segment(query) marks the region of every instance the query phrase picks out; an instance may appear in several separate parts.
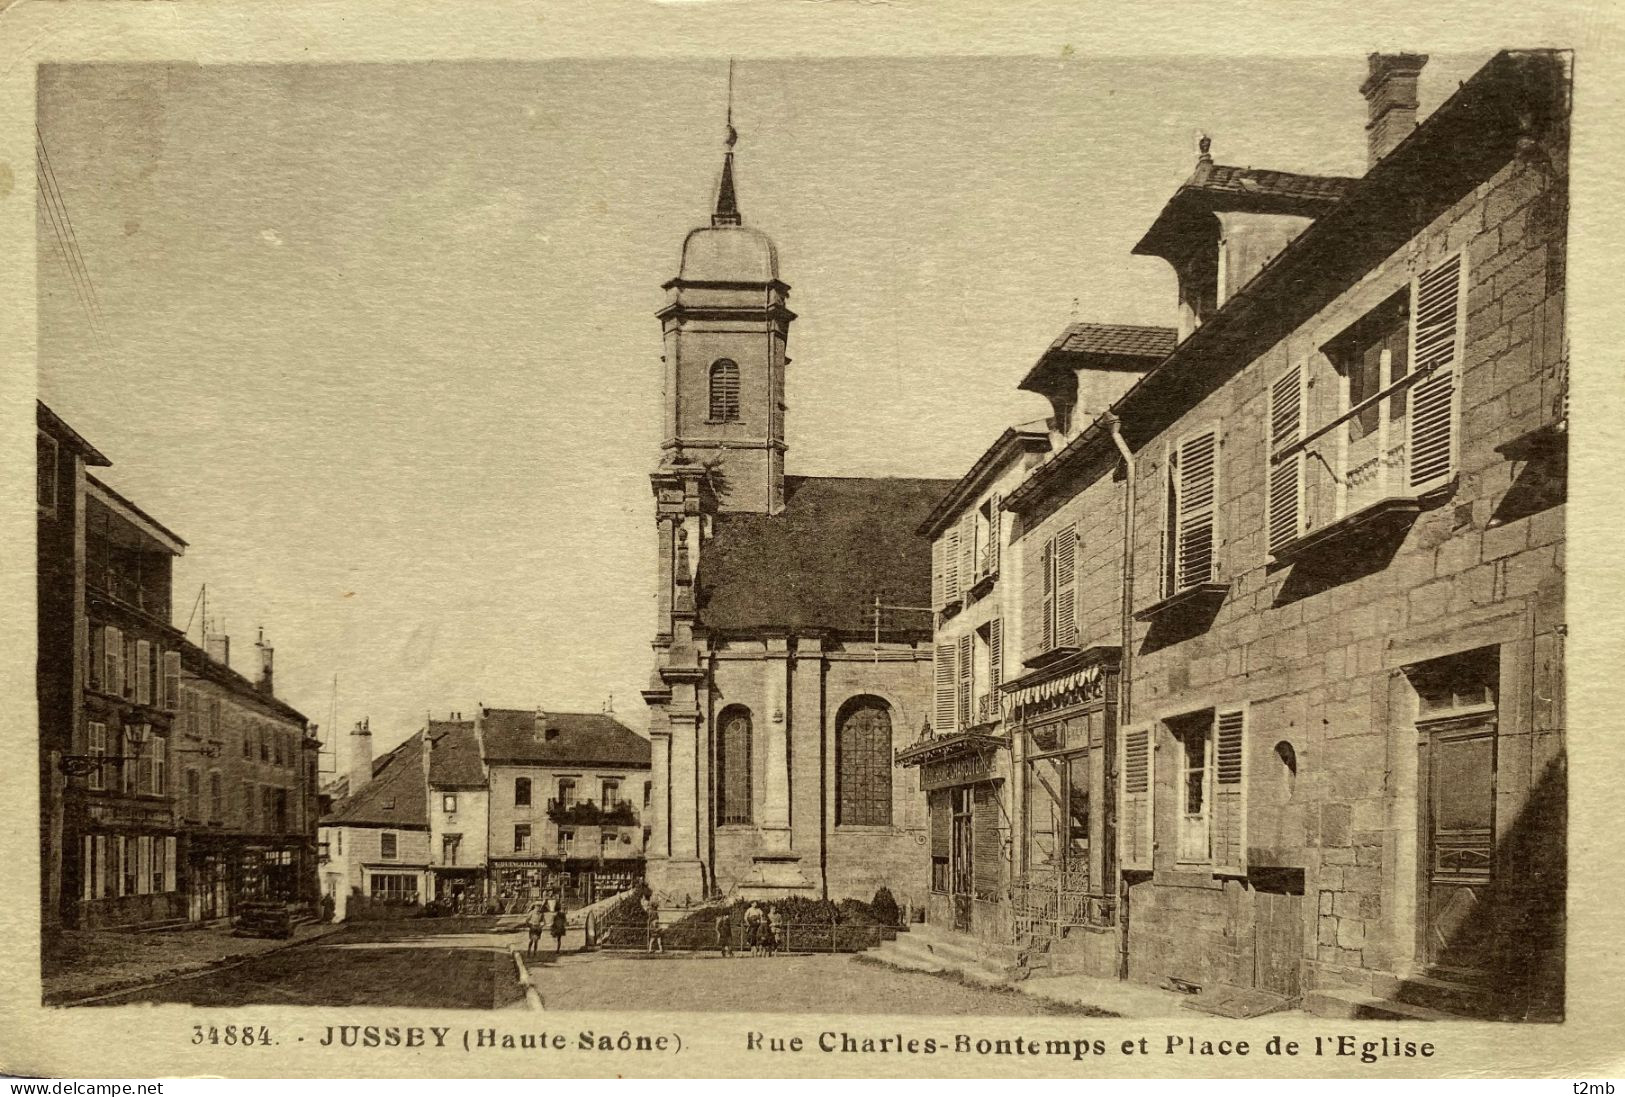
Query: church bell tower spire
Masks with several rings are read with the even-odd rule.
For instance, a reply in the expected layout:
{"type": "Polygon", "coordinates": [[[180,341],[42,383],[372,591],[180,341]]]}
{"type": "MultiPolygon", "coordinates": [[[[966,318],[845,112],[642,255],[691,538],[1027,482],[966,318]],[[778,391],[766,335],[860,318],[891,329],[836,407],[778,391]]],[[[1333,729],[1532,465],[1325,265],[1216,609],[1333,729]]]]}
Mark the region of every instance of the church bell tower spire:
{"type": "Polygon", "coordinates": [[[726,136],[725,141],[726,149],[721,178],[718,189],[715,209],[711,219],[712,226],[737,226],[742,224],[742,218],[738,208],[733,173],[734,148],[738,140],[738,134],[732,122],[733,76],[734,64],[731,58],[729,62],[726,136]]]}

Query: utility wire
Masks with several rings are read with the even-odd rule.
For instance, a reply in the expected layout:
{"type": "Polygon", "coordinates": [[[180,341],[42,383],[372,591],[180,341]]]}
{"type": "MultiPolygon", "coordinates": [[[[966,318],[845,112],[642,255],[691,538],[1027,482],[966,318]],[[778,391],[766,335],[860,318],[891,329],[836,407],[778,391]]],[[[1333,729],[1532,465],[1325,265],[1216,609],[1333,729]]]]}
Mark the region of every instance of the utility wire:
{"type": "Polygon", "coordinates": [[[76,294],[89,322],[94,342],[104,355],[110,354],[111,348],[98,295],[81,250],[41,135],[36,127],[36,177],[44,202],[44,210],[57,241],[59,254],[68,270],[76,294]]]}
{"type": "Polygon", "coordinates": [[[36,126],[36,140],[49,182],[69,235],[69,242],[90,292],[91,300],[99,323],[105,326],[105,318],[94,282],[91,277],[70,218],[42,135],[36,126]]]}

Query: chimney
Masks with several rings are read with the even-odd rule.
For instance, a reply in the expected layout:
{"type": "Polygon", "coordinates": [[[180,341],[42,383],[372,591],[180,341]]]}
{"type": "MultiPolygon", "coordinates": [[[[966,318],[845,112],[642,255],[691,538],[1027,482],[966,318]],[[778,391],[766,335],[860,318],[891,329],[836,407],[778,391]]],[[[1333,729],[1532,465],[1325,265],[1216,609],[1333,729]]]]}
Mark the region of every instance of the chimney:
{"type": "Polygon", "coordinates": [[[369,782],[372,775],[372,762],[373,750],[370,729],[370,717],[356,724],[349,738],[349,769],[348,792],[352,795],[369,782]]]}
{"type": "Polygon", "coordinates": [[[1368,102],[1368,168],[1375,165],[1404,140],[1416,126],[1418,103],[1418,78],[1428,59],[1428,55],[1409,53],[1372,53],[1368,55],[1369,75],[1359,90],[1368,102]]]}
{"type": "Polygon", "coordinates": [[[229,636],[225,634],[208,634],[205,639],[205,651],[210,659],[224,666],[229,667],[229,636]]]}
{"type": "Polygon", "coordinates": [[[263,627],[258,630],[256,647],[259,657],[259,674],[255,684],[261,692],[270,696],[273,692],[273,664],[274,648],[264,642],[263,627]]]}

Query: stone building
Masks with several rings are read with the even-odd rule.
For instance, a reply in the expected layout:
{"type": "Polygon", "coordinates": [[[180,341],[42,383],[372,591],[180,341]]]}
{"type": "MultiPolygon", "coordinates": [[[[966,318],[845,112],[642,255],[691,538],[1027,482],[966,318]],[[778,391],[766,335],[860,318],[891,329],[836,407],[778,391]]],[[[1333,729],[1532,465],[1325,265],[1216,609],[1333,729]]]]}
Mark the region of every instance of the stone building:
{"type": "Polygon", "coordinates": [[[928,867],[916,854],[925,832],[924,804],[893,758],[894,748],[912,741],[927,718],[931,670],[927,543],[914,532],[951,481],[784,475],[786,344],[793,317],[772,240],[743,222],[735,199],[732,130],[711,222],[688,233],[661,319],[664,341],[664,422],[661,463],[652,475],[659,579],[654,673],[648,691],[654,791],[647,879],[670,902],[712,894],[870,896],[883,884],[925,899],[928,867]]]}
{"type": "MultiPolygon", "coordinates": [[[[1099,666],[1117,720],[1114,815],[1120,881],[1109,921],[1120,953],[1078,928],[1094,920],[1079,908],[1035,942],[1052,960],[1143,981],[1265,990],[1329,1014],[1406,1016],[1435,1008],[1504,1017],[1560,1017],[1562,1005],[1565,788],[1562,657],[1567,358],[1563,321],[1569,78],[1566,55],[1534,51],[1500,53],[1418,126],[1416,88],[1426,57],[1373,54],[1368,81],[1370,169],[1355,180],[1220,166],[1207,150],[1135,250],[1170,262],[1179,277],[1180,341],[1164,359],[1007,496],[1029,572],[1051,549],[1056,524],[1075,525],[1076,551],[1093,562],[1075,581],[1073,643],[1052,648],[1057,665],[1099,666]]],[[[1032,637],[1049,591],[1027,582],[1023,653],[1042,653],[1057,636],[1032,637]]],[[[1059,733],[1107,752],[1105,728],[1068,719],[1059,733]]],[[[1006,685],[1021,724],[1034,736],[1026,679],[1006,685]]],[[[1027,811],[1029,874],[1040,821],[1027,811]]]]}
{"type": "Polygon", "coordinates": [[[335,919],[344,920],[353,896],[379,902],[422,905],[432,897],[429,811],[424,730],[416,733],[380,758],[374,759],[369,721],[358,723],[349,736],[349,763],[343,793],[319,823],[323,894],[334,901],[335,919]]]}
{"type": "Polygon", "coordinates": [[[488,865],[489,783],[475,723],[454,713],[449,721],[430,720],[426,727],[426,760],[427,816],[429,824],[429,863],[434,885],[428,895],[462,909],[485,897],[488,865]]]}

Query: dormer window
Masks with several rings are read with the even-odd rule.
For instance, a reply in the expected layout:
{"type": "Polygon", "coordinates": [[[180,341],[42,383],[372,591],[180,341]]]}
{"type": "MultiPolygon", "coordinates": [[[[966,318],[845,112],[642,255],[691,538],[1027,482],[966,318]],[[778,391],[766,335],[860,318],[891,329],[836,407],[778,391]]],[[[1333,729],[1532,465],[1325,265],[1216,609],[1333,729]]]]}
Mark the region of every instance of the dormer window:
{"type": "Polygon", "coordinates": [[[740,420],[740,377],[737,363],[729,359],[720,359],[711,366],[709,384],[709,419],[713,422],[735,422],[740,420]]]}

